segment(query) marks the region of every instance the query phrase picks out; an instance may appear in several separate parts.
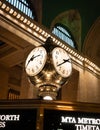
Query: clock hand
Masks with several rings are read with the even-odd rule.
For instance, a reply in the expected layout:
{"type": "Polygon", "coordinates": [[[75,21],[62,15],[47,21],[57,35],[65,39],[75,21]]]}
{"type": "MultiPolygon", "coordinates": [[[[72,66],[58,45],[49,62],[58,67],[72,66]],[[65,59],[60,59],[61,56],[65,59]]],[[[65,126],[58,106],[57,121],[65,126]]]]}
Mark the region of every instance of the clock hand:
{"type": "Polygon", "coordinates": [[[67,62],[70,62],[70,59],[65,60],[67,59],[63,59],[63,62],[57,65],[58,66],[59,66],[67,62]]]}
{"type": "Polygon", "coordinates": [[[41,55],[40,54],[35,56],[33,55],[30,60],[32,60],[37,57],[41,55]]]}
{"type": "Polygon", "coordinates": [[[33,55],[28,62],[26,66],[27,67],[31,60],[32,62],[33,60],[33,59],[41,55],[37,55],[35,56],[33,55]]]}

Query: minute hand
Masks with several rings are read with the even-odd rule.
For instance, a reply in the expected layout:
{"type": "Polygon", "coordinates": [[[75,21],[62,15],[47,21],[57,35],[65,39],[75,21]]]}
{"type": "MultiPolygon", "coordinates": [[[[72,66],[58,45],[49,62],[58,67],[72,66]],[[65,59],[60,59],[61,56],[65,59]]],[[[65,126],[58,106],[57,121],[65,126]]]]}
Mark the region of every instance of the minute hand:
{"type": "Polygon", "coordinates": [[[58,66],[59,66],[67,62],[70,62],[70,59],[65,60],[67,59],[63,59],[63,62],[57,65],[58,66]]]}

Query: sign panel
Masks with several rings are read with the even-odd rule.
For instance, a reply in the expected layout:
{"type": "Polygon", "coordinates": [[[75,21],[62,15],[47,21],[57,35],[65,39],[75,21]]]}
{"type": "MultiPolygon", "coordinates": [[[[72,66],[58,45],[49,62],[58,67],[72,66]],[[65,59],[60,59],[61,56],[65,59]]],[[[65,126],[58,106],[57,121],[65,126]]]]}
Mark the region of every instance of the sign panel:
{"type": "Polygon", "coordinates": [[[27,130],[36,130],[36,123],[37,109],[0,109],[0,130],[20,130],[18,129],[27,130]]]}
{"type": "Polygon", "coordinates": [[[44,129],[42,130],[100,130],[100,113],[93,113],[87,112],[71,111],[55,110],[45,110],[44,113],[44,129]]]}

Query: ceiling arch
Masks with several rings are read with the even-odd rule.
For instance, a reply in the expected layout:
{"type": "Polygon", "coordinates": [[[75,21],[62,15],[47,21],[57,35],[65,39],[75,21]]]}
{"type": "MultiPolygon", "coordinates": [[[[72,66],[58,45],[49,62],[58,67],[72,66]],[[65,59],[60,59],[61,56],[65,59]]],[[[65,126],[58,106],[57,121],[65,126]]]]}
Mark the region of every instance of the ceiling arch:
{"type": "Polygon", "coordinates": [[[88,35],[86,37],[83,48],[83,51],[86,56],[90,57],[92,61],[100,67],[100,17],[98,17],[94,24],[92,26],[89,32],[88,31],[88,35]]]}
{"type": "Polygon", "coordinates": [[[61,13],[57,16],[55,17],[51,24],[51,30],[53,28],[56,23],[60,23],[66,26],[67,27],[68,27],[72,34],[74,38],[78,48],[78,50],[81,50],[81,18],[79,13],[78,10],[72,9],[61,13]]]}

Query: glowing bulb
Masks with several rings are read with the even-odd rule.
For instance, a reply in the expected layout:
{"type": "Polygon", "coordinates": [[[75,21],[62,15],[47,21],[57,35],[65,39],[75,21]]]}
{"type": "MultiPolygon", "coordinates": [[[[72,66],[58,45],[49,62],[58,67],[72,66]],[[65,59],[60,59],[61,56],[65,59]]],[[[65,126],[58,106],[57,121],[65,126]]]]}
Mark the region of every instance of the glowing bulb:
{"type": "Polygon", "coordinates": [[[48,96],[43,97],[44,100],[53,100],[52,97],[47,95],[48,96]]]}

